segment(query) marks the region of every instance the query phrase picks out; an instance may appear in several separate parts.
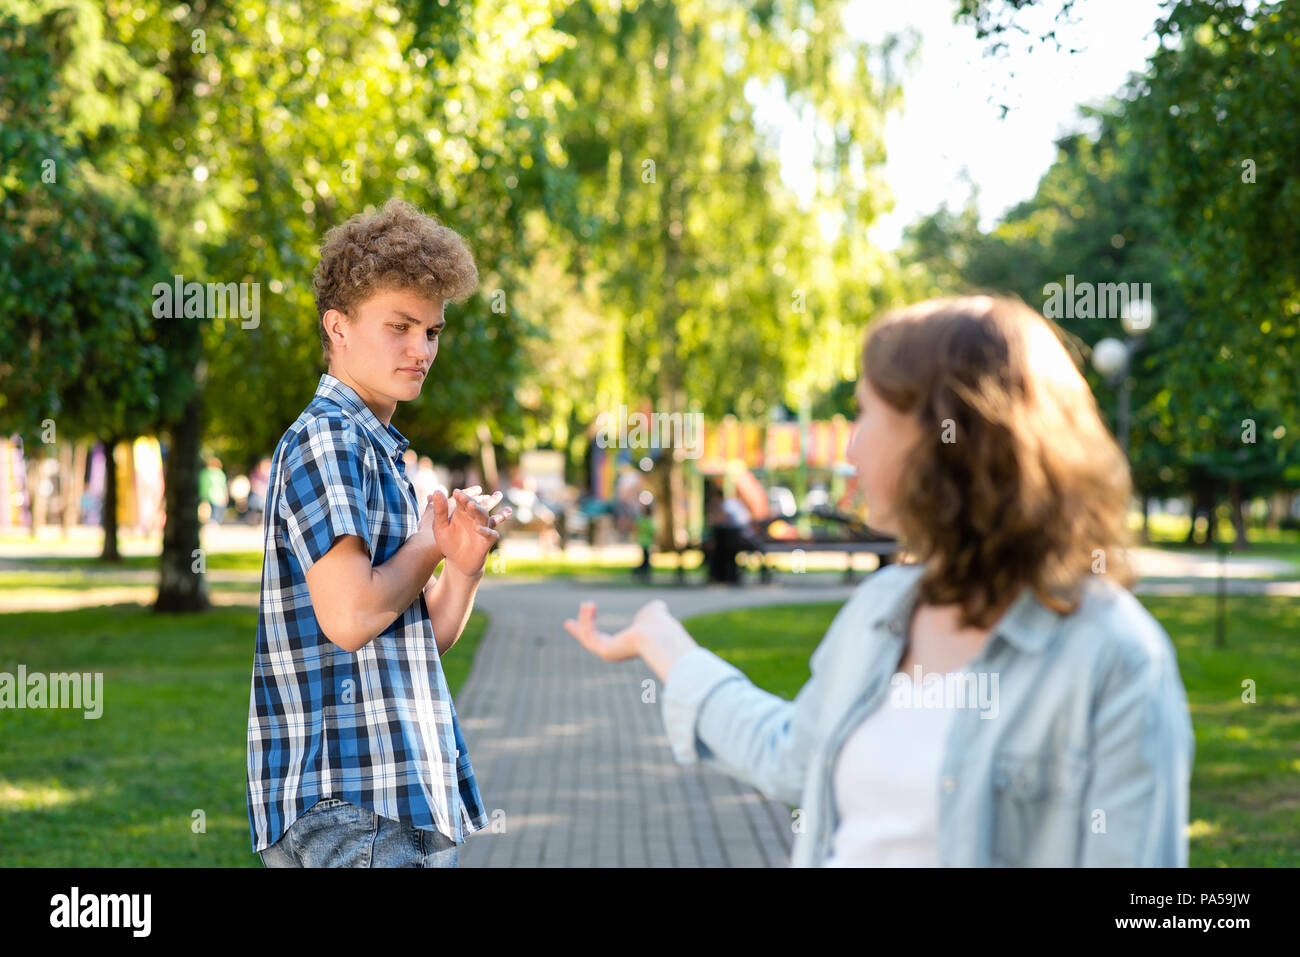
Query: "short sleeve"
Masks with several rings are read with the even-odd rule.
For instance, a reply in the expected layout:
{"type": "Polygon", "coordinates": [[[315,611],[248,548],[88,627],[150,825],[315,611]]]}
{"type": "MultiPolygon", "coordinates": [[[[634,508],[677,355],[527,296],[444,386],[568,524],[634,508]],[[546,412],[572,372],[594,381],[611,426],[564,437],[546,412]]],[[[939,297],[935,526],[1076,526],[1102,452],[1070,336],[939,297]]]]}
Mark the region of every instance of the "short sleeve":
{"type": "Polygon", "coordinates": [[[373,555],[367,506],[370,472],[361,438],[354,425],[340,418],[321,416],[309,423],[298,436],[297,444],[287,454],[284,470],[284,490],[279,507],[287,543],[305,572],[329,550],[341,535],[357,535],[364,541],[367,551],[373,555]]]}

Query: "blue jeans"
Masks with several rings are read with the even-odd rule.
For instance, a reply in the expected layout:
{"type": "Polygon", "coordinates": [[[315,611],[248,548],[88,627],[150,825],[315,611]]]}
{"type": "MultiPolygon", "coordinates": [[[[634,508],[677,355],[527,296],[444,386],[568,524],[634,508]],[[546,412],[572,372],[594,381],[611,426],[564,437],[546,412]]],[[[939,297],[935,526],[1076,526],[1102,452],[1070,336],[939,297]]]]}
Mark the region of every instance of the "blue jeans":
{"type": "Polygon", "coordinates": [[[296,819],[279,841],[258,853],[265,867],[458,867],[458,845],[439,831],[427,831],[379,816],[372,811],[337,798],[324,798],[296,819]]]}

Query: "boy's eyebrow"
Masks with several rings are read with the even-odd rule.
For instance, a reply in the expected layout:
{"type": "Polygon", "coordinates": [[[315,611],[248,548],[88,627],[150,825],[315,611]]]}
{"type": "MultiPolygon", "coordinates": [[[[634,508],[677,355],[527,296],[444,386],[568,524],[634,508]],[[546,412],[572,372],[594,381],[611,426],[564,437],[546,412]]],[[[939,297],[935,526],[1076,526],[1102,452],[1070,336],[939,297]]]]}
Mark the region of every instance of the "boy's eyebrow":
{"type": "MultiPolygon", "coordinates": [[[[394,310],[393,314],[397,317],[416,325],[423,324],[417,318],[399,310],[394,310]]],[[[446,326],[446,321],[445,317],[440,317],[429,327],[433,329],[440,330],[446,326]]]]}

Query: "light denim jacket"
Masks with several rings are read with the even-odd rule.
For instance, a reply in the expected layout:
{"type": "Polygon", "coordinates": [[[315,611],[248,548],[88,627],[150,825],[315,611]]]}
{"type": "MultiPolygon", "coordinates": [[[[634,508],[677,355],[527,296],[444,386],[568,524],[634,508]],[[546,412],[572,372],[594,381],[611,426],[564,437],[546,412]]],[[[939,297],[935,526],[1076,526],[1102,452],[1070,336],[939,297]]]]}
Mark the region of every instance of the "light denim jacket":
{"type": "MultiPolygon", "coordinates": [[[[941,866],[1187,866],[1188,794],[1195,745],[1192,726],[1172,641],[1132,594],[1102,577],[1088,581],[1080,608],[1064,617],[1043,606],[1027,588],[992,630],[982,652],[961,670],[986,674],[986,704],[956,709],[942,759],[938,788],[938,855],[941,866]]],[[[663,719],[676,761],[683,764],[705,762],[794,807],[792,867],[823,865],[838,821],[831,776],[841,744],[863,718],[883,703],[902,655],[922,565],[893,565],[869,575],[842,607],[810,660],[811,676],[792,702],[758,688],[738,669],[705,648],[695,648],[673,664],[661,696],[663,719]]]]}

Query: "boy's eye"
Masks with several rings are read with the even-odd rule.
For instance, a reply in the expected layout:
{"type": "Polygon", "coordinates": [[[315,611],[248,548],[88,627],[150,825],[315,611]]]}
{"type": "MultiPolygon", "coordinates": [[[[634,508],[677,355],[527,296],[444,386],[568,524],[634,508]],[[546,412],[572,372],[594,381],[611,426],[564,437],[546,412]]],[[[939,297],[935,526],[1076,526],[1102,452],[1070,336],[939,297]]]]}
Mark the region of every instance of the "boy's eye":
{"type": "Polygon", "coordinates": [[[428,334],[428,338],[432,340],[437,338],[439,334],[439,330],[435,330],[431,329],[428,334]]]}

